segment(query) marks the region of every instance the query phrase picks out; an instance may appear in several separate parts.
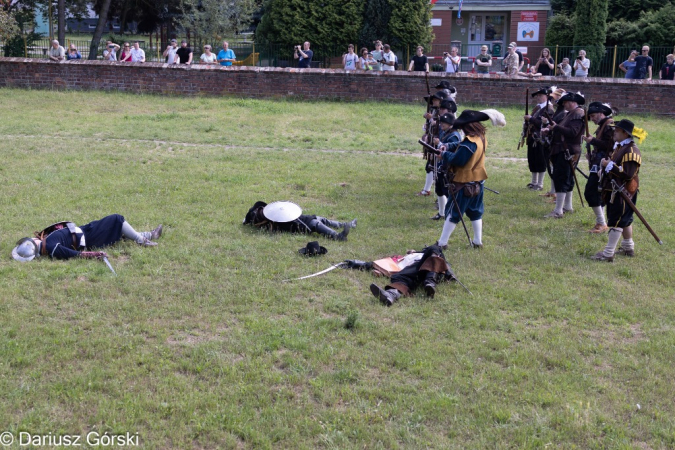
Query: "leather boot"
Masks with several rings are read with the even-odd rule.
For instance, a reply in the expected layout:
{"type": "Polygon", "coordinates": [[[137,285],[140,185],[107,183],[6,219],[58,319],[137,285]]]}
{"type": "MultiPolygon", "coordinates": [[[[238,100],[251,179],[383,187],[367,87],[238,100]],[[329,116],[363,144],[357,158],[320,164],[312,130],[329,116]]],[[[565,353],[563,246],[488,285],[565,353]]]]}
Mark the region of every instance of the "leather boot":
{"type": "Polygon", "coordinates": [[[348,222],[344,227],[343,231],[336,235],[335,239],[339,241],[346,241],[347,239],[347,235],[348,235],[351,228],[351,226],[348,222]]]}
{"type": "Polygon", "coordinates": [[[150,239],[154,240],[160,237],[161,237],[163,230],[163,225],[159,224],[155,229],[151,231],[151,235],[150,239]]]}
{"type": "Polygon", "coordinates": [[[389,289],[385,290],[381,288],[375,284],[371,284],[370,287],[371,292],[374,296],[380,300],[380,302],[387,306],[391,306],[399,299],[401,295],[400,291],[393,289],[389,289]]]}
{"type": "Polygon", "coordinates": [[[432,272],[428,272],[424,282],[424,286],[425,292],[428,297],[433,298],[436,292],[436,276],[437,274],[432,272]]]}

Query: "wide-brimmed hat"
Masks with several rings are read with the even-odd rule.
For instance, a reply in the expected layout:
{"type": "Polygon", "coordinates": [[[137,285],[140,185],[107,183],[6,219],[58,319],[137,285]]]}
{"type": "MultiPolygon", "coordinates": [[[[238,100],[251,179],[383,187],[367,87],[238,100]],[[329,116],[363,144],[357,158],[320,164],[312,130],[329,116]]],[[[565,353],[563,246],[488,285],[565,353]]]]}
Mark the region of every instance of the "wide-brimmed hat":
{"type": "Polygon", "coordinates": [[[456,88],[448,83],[450,82],[444,80],[444,81],[439,82],[439,83],[436,87],[435,85],[435,89],[447,89],[450,93],[454,93],[456,92],[456,88]]]}
{"type": "Polygon", "coordinates": [[[455,119],[453,126],[455,128],[459,128],[470,123],[479,122],[490,120],[490,118],[487,114],[480,111],[470,110],[463,110],[459,117],[455,119]]]}
{"type": "MultiPolygon", "coordinates": [[[[431,99],[437,99],[442,101],[448,97],[448,95],[445,91],[441,90],[440,90],[431,95],[431,99]]],[[[430,97],[426,96],[425,95],[424,100],[428,102],[430,97]]]]}
{"type": "Polygon", "coordinates": [[[535,97],[537,95],[548,95],[549,93],[549,88],[543,87],[536,91],[531,94],[531,97],[535,97]]]}
{"type": "Polygon", "coordinates": [[[567,101],[571,101],[576,103],[579,105],[584,105],[585,103],[585,98],[580,93],[576,93],[568,92],[559,99],[559,103],[563,103],[567,101]]]}
{"type": "Polygon", "coordinates": [[[27,262],[33,260],[37,256],[39,256],[38,247],[32,238],[27,237],[18,241],[15,247],[11,252],[13,259],[22,262],[27,262]]]}
{"type": "Polygon", "coordinates": [[[455,121],[455,117],[454,114],[447,113],[440,116],[439,120],[441,123],[445,123],[451,125],[453,125],[455,121]]]}
{"type": "Polygon", "coordinates": [[[312,256],[323,255],[327,253],[327,249],[324,247],[319,245],[318,241],[315,241],[307,243],[306,247],[299,249],[298,251],[301,255],[306,256],[312,256]]]}
{"type": "Polygon", "coordinates": [[[591,102],[588,107],[587,115],[597,113],[601,113],[608,117],[613,114],[613,110],[609,104],[604,104],[600,102],[591,102]]]}
{"type": "Polygon", "coordinates": [[[615,128],[618,128],[626,132],[629,136],[633,137],[633,132],[635,127],[633,122],[627,119],[623,119],[616,123],[615,124],[615,128]]]}
{"type": "Polygon", "coordinates": [[[549,95],[556,95],[561,97],[565,95],[566,93],[566,91],[564,89],[556,87],[557,86],[552,86],[548,89],[549,95]]]}
{"type": "Polygon", "coordinates": [[[450,99],[446,99],[442,101],[440,107],[449,111],[454,114],[457,110],[457,106],[455,102],[450,99]]]}

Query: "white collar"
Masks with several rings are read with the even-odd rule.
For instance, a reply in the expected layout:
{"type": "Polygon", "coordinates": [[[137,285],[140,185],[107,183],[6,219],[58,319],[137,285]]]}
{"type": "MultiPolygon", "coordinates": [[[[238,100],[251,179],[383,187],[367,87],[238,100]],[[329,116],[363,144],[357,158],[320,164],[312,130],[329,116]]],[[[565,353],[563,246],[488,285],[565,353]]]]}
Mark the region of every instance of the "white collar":
{"type": "Polygon", "coordinates": [[[545,109],[548,102],[544,102],[537,105],[541,108],[539,109],[545,109]]]}
{"type": "Polygon", "coordinates": [[[615,142],[614,146],[613,148],[615,149],[621,147],[630,143],[634,140],[633,139],[629,137],[620,142],[615,142]]]}

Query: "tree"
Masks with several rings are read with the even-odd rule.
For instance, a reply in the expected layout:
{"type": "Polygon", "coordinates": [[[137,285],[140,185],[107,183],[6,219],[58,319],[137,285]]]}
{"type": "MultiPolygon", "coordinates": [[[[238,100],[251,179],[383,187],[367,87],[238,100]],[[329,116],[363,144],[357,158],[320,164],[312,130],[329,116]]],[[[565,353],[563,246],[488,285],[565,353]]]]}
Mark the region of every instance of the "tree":
{"type": "Polygon", "coordinates": [[[388,0],[368,0],[366,4],[364,19],[362,28],[359,35],[358,42],[359,47],[372,48],[374,41],[379,40],[383,42],[389,42],[388,26],[391,13],[390,5],[388,0]]]}
{"type": "Polygon", "coordinates": [[[550,20],[549,24],[546,31],[545,45],[549,48],[557,45],[562,46],[573,46],[574,42],[574,27],[576,20],[575,14],[569,14],[567,11],[563,10],[558,14],[554,15],[550,20]]]}
{"type": "Polygon", "coordinates": [[[577,0],[575,15],[576,17],[576,22],[574,38],[574,46],[578,48],[583,48],[587,54],[587,58],[597,63],[604,57],[605,49],[604,45],[606,38],[608,10],[608,0],[577,0]]]}
{"type": "Polygon", "coordinates": [[[399,48],[414,47],[418,45],[423,45],[428,53],[430,44],[433,39],[433,35],[430,22],[431,18],[431,3],[427,0],[390,0],[391,15],[388,27],[390,38],[389,44],[395,48],[399,48]]]}
{"type": "Polygon", "coordinates": [[[19,34],[20,30],[18,25],[13,15],[3,9],[0,9],[0,40],[7,41],[15,35],[19,34]]]}
{"type": "Polygon", "coordinates": [[[639,41],[633,43],[638,46],[646,44],[653,46],[673,46],[673,36],[675,36],[675,23],[672,18],[675,17],[675,5],[669,2],[657,10],[642,13],[638,22],[638,29],[640,30],[639,41]]]}
{"type": "Polygon", "coordinates": [[[177,22],[185,29],[190,29],[198,36],[204,39],[214,41],[226,36],[231,36],[246,29],[250,23],[257,6],[254,0],[232,0],[228,1],[216,0],[181,0],[181,8],[183,15],[177,22]]]}
{"type": "Polygon", "coordinates": [[[108,18],[108,12],[111,0],[103,0],[99,14],[98,22],[90,46],[90,51],[88,59],[91,60],[96,60],[98,55],[98,48],[101,38],[103,34],[103,30],[108,18]]]}

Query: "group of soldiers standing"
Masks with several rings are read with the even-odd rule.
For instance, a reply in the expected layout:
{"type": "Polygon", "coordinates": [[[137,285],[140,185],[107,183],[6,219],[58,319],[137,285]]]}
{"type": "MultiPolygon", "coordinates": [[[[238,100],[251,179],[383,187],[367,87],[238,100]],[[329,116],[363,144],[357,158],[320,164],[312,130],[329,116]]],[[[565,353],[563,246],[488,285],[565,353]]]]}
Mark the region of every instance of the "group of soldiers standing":
{"type": "MultiPolygon", "coordinates": [[[[647,134],[626,118],[614,123],[615,110],[607,103],[591,102],[585,110],[586,99],[581,93],[567,92],[557,86],[540,88],[528,96],[537,104],[524,115],[522,140],[527,146],[527,158],[532,180],[526,186],[532,191],[542,191],[547,172],[551,181],[551,189],[543,195],[556,204],[546,218],[561,219],[574,212],[573,199],[576,190],[584,207],[584,198],[595,215],[595,226],[589,231],[596,234],[608,232],[608,242],[604,249],[592,256],[592,260],[612,262],[616,253],[631,257],[635,254],[632,225],[639,184],[638,174],[642,162],[640,152],[635,141],[641,142],[647,134]],[[588,170],[588,175],[579,166],[584,144],[588,170]],[[583,198],[578,180],[581,176],[586,179],[583,198]],[[593,136],[589,131],[589,120],[598,126],[593,136]]],[[[457,118],[456,89],[444,82],[436,86],[437,92],[425,98],[427,106],[425,134],[420,142],[425,148],[425,168],[427,173],[424,187],[417,195],[430,196],[433,182],[439,210],[432,220],[444,220],[443,230],[437,244],[445,249],[450,236],[458,223],[462,222],[471,246],[475,248],[482,248],[483,194],[487,177],[485,166],[485,152],[487,148],[486,129],[480,122],[490,120],[496,125],[502,124],[504,116],[494,110],[477,111],[465,110],[457,118]],[[463,220],[464,214],[469,218],[473,234],[471,238],[463,220]]]]}

